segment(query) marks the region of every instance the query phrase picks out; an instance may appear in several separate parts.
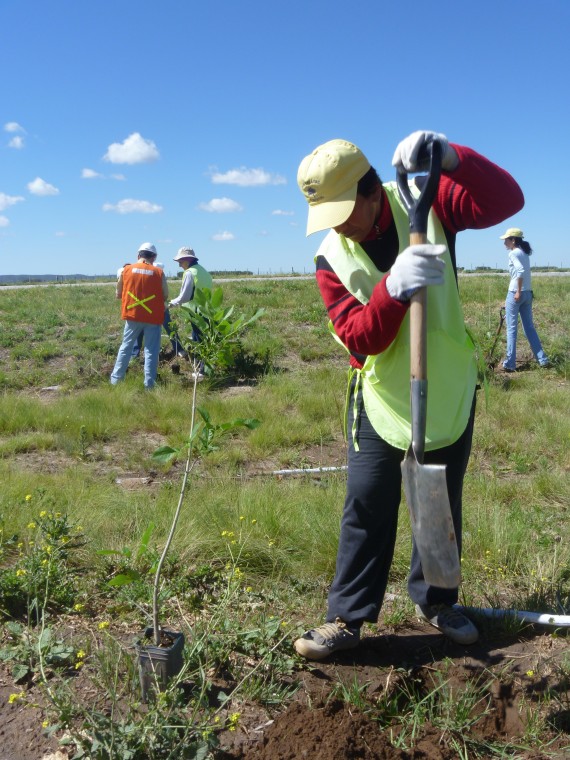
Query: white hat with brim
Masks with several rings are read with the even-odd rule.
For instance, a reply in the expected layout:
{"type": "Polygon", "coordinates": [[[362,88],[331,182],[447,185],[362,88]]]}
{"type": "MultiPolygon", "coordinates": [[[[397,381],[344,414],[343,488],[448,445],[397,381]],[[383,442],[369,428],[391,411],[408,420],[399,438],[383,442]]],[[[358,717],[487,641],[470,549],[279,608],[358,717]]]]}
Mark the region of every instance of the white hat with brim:
{"type": "Polygon", "coordinates": [[[358,147],[345,140],[335,139],[317,147],[312,153],[304,158],[299,167],[297,178],[297,182],[309,205],[307,228],[307,236],[316,232],[338,226],[345,222],[353,211],[357,196],[358,182],[370,168],[370,164],[358,147]]]}
{"type": "Polygon", "coordinates": [[[185,259],[194,259],[199,260],[195,253],[193,249],[189,247],[183,247],[178,250],[176,255],[173,260],[178,261],[185,259]]]}

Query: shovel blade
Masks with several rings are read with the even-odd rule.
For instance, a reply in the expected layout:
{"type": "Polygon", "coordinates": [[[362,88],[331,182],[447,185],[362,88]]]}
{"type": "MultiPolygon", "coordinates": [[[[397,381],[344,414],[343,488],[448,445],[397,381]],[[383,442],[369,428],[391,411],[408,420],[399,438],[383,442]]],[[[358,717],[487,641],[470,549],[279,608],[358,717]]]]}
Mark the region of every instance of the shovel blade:
{"type": "Polygon", "coordinates": [[[424,578],[428,584],[442,588],[457,588],[461,580],[461,576],[457,542],[453,524],[447,489],[444,465],[427,465],[418,463],[414,455],[408,453],[401,465],[404,487],[414,537],[421,561],[424,578]]]}

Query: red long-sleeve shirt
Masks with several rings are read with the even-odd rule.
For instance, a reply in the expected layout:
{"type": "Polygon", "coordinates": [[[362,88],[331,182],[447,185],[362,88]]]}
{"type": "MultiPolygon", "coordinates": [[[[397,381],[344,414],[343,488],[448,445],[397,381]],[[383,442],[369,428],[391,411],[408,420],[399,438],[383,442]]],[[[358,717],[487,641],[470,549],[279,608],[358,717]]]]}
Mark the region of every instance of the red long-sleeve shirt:
{"type": "MultiPolygon", "coordinates": [[[[351,365],[360,368],[367,356],[379,354],[389,346],[396,336],[409,306],[409,302],[402,302],[392,298],[386,288],[385,281],[398,253],[398,237],[388,200],[384,192],[378,225],[380,236],[374,227],[370,235],[361,245],[379,270],[388,274],[375,286],[369,304],[363,304],[348,292],[324,257],[317,257],[317,282],[324,302],[336,333],[351,352],[351,365]]],[[[432,207],[443,226],[455,271],[455,237],[457,232],[467,229],[481,229],[495,225],[518,212],[525,203],[521,189],[509,173],[469,148],[453,144],[460,161],[455,171],[442,174],[435,200],[432,207]]]]}

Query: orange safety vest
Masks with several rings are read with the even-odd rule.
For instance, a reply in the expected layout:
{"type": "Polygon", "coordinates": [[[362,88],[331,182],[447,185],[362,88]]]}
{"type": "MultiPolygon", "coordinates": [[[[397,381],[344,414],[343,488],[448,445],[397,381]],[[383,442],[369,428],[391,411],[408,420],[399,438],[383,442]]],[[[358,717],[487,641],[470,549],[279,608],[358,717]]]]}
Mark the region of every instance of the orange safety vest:
{"type": "Polygon", "coordinates": [[[139,259],[137,263],[125,265],[122,275],[123,280],[122,295],[122,319],[161,325],[163,324],[165,307],[162,285],[163,270],[139,259]]]}

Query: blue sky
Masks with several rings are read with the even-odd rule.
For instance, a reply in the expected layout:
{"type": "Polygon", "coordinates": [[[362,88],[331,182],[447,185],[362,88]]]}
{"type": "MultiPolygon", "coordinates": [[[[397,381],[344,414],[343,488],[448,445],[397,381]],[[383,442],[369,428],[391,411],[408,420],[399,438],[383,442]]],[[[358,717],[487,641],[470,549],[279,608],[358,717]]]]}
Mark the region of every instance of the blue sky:
{"type": "Polygon", "coordinates": [[[567,224],[570,194],[570,47],[567,40],[570,18],[569,0],[481,0],[477,3],[415,0],[289,1],[210,0],[206,2],[129,0],[0,0],[0,272],[6,274],[105,274],[134,259],[140,242],[154,241],[168,274],[178,271],[172,259],[180,245],[192,245],[205,268],[268,272],[313,271],[313,256],[323,234],[305,237],[306,207],[295,180],[298,164],[316,145],[338,136],[358,143],[385,181],[395,177],[390,161],[397,142],[417,128],[444,132],[451,141],[472,147],[509,170],[524,189],[526,207],[506,224],[483,231],[461,233],[458,242],[458,264],[464,267],[506,265],[505,251],[498,237],[504,226],[521,226],[535,250],[534,265],[570,266],[567,224]]]}

